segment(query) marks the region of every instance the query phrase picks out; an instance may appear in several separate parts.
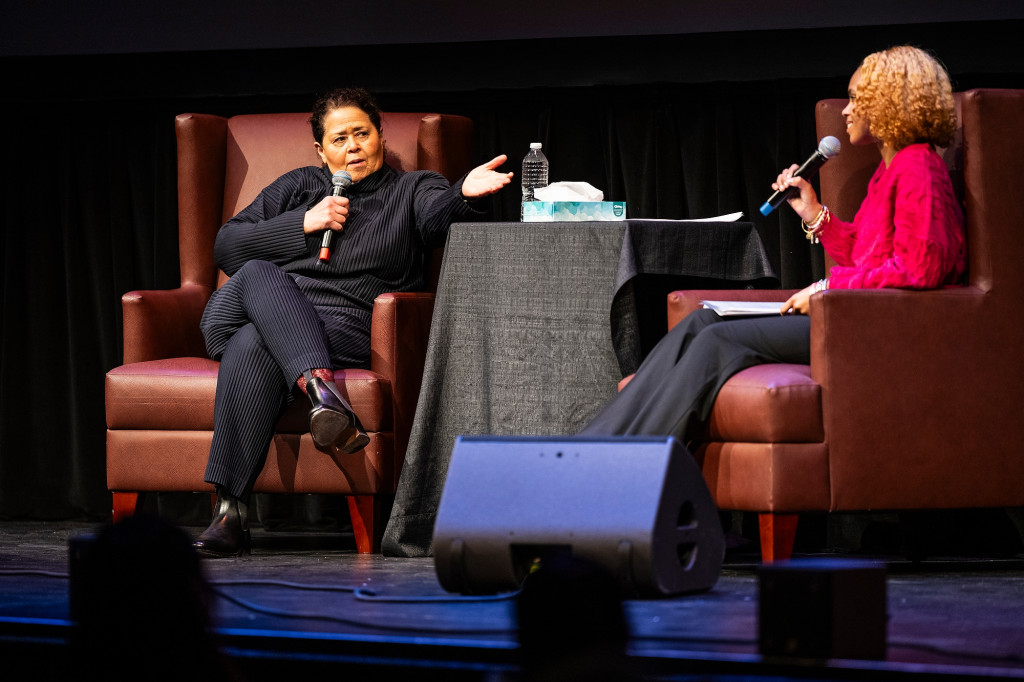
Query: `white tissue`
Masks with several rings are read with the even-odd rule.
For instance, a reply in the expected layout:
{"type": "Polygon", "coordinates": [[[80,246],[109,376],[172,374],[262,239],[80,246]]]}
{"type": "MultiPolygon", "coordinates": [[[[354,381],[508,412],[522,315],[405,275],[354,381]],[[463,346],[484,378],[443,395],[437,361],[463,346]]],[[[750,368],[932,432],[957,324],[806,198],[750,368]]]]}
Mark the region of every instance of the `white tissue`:
{"type": "Polygon", "coordinates": [[[551,202],[563,201],[572,202],[591,202],[603,200],[603,192],[584,182],[553,182],[544,188],[535,188],[534,195],[538,201],[551,202]]]}

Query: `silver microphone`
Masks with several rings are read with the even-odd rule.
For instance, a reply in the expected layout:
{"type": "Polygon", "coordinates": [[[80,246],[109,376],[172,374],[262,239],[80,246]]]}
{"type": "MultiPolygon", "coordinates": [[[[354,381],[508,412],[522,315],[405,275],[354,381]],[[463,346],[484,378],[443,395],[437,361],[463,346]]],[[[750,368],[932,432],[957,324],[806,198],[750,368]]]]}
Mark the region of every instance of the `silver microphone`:
{"type": "MultiPolygon", "coordinates": [[[[347,196],[347,190],[353,184],[351,176],[349,172],[343,170],[339,170],[332,175],[332,196],[347,196]]],[[[333,235],[333,230],[329,229],[325,229],[323,234],[321,246],[319,254],[319,262],[324,263],[330,260],[331,254],[330,248],[333,235]]]]}
{"type": "MultiPolygon", "coordinates": [[[[826,136],[821,139],[817,149],[806,162],[795,171],[793,177],[811,178],[829,158],[838,154],[841,147],[840,141],[835,136],[826,136]]],[[[787,199],[798,191],[795,187],[790,186],[783,190],[776,191],[760,208],[761,215],[767,216],[787,199]]]]}

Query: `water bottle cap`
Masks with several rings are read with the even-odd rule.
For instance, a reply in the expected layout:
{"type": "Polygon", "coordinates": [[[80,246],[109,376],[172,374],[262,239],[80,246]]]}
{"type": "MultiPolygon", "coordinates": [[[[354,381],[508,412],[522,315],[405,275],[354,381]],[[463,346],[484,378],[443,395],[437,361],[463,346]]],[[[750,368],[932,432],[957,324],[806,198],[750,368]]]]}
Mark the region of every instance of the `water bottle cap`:
{"type": "Polygon", "coordinates": [[[534,142],[530,143],[530,148],[533,149],[541,149],[542,147],[542,143],[538,142],[534,142]]]}

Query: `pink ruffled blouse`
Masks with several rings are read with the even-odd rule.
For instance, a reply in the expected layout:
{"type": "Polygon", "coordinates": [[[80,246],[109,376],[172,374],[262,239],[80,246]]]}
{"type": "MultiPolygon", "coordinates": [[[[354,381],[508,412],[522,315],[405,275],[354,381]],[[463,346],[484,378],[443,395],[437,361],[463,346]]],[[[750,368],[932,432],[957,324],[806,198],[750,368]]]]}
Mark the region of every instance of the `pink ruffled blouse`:
{"type": "Polygon", "coordinates": [[[824,248],[835,261],[828,280],[828,288],[896,288],[929,289],[961,283],[966,264],[963,214],[955,196],[947,167],[929,143],[912,144],[896,153],[888,168],[882,162],[869,182],[867,194],[852,223],[846,223],[833,216],[819,235],[824,248]]]}

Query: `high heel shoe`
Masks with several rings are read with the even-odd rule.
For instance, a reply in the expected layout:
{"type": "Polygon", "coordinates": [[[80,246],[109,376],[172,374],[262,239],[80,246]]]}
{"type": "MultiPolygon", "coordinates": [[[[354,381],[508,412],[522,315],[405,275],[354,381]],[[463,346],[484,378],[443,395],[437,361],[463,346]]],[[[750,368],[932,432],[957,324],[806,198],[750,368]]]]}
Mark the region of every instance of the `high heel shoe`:
{"type": "Polygon", "coordinates": [[[247,521],[247,505],[236,498],[218,489],[218,494],[211,524],[193,543],[193,547],[200,555],[208,557],[235,557],[251,554],[251,536],[247,521]]]}
{"type": "Polygon", "coordinates": [[[307,376],[305,386],[306,392],[312,404],[308,417],[310,432],[317,446],[324,449],[335,446],[343,453],[348,454],[364,448],[369,442],[369,438],[362,428],[360,422],[333,384],[314,376],[307,376]]]}

